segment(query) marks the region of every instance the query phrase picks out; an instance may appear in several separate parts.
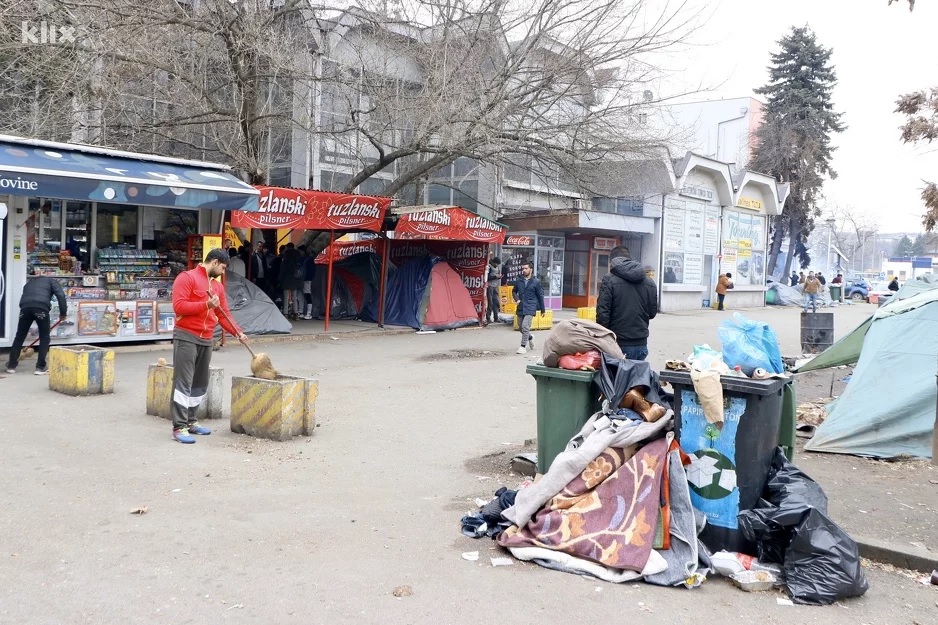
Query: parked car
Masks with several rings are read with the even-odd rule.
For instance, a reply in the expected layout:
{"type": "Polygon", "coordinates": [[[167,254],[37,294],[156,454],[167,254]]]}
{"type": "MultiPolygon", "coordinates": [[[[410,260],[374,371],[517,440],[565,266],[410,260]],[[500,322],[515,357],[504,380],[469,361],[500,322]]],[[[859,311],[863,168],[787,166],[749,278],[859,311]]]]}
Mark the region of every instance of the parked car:
{"type": "Polygon", "coordinates": [[[889,281],[880,281],[882,282],[877,282],[872,285],[868,292],[868,296],[876,296],[880,303],[894,295],[894,292],[888,289],[889,281]]]}
{"type": "Polygon", "coordinates": [[[861,301],[867,301],[871,286],[866,280],[861,279],[847,281],[845,284],[844,293],[844,298],[848,298],[858,302],[861,301]]]}

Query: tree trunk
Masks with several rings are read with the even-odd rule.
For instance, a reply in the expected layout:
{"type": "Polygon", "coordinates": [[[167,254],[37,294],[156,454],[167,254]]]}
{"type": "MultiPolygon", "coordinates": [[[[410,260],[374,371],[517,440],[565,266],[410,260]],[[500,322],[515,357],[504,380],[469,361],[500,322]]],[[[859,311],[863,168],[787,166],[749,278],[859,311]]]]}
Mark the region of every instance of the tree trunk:
{"type": "MultiPolygon", "coordinates": [[[[780,253],[787,225],[783,216],[779,215],[774,218],[774,222],[773,236],[768,258],[768,265],[766,275],[773,276],[776,268],[779,253],[780,253]]],[[[787,273],[781,276],[783,283],[787,273]]]]}
{"type": "Polygon", "coordinates": [[[801,235],[801,227],[799,222],[795,219],[791,220],[788,234],[789,236],[789,245],[787,253],[784,271],[783,275],[786,276],[790,275],[792,268],[792,264],[796,248],[801,235]]]}

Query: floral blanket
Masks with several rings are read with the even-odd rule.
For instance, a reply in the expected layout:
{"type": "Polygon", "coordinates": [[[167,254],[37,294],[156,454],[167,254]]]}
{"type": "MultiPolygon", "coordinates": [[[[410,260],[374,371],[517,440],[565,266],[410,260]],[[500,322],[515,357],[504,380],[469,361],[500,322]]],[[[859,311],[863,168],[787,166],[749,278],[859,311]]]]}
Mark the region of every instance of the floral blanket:
{"type": "Polygon", "coordinates": [[[609,447],[597,457],[559,493],[547,502],[522,529],[512,525],[497,540],[505,548],[540,547],[560,551],[614,568],[641,572],[645,566],[653,549],[661,506],[661,481],[667,458],[668,440],[661,438],[646,445],[632,455],[632,448],[609,447]]]}

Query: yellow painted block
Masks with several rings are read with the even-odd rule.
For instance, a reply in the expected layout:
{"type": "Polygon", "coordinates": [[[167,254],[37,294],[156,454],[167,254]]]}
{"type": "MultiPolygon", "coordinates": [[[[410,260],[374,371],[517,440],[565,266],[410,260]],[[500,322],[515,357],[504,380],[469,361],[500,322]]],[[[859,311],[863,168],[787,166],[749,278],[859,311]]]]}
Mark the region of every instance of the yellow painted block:
{"type": "Polygon", "coordinates": [[[318,380],[282,375],[275,380],[268,380],[252,377],[232,377],[230,430],[256,437],[282,441],[288,440],[294,436],[313,434],[315,427],[315,402],[318,396],[318,380]]]}
{"type": "Polygon", "coordinates": [[[596,322],[596,307],[583,307],[577,309],[577,318],[583,319],[596,322]]]}
{"type": "Polygon", "coordinates": [[[512,294],[513,286],[499,286],[499,296],[501,307],[504,312],[506,305],[510,304],[514,305],[512,298],[512,294]]]}
{"type": "Polygon", "coordinates": [[[56,346],[51,348],[49,354],[49,388],[54,391],[73,396],[78,396],[113,393],[114,385],[114,351],[87,345],[75,345],[73,346],[56,346]]]}
{"type": "MultiPolygon", "coordinates": [[[[543,316],[540,312],[537,312],[532,320],[531,326],[531,330],[549,330],[552,328],[553,320],[553,310],[547,310],[543,316]]],[[[519,318],[515,315],[513,327],[515,331],[520,331],[519,318]]]]}
{"type": "MultiPolygon", "coordinates": [[[[173,378],[174,368],[170,365],[150,365],[148,369],[146,401],[146,413],[166,419],[172,419],[171,410],[173,394],[173,378]]],[[[196,420],[217,419],[223,418],[223,392],[224,372],[222,368],[210,367],[208,388],[205,398],[196,411],[196,420]]]]}

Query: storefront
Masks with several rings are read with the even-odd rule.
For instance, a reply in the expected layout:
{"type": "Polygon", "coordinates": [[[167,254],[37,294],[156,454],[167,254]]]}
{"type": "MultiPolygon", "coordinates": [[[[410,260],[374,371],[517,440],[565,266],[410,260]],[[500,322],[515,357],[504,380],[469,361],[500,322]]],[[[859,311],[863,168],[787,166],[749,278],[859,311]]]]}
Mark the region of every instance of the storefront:
{"type": "Polygon", "coordinates": [[[543,290],[546,310],[560,310],[563,306],[565,238],[563,233],[543,232],[513,233],[506,237],[502,250],[503,284],[511,284],[522,275],[522,264],[530,261],[534,268],[534,272],[541,284],[543,290]]]}
{"type": "Polygon", "coordinates": [[[732,273],[735,286],[725,305],[733,309],[764,306],[766,250],[769,215],[779,215],[787,195],[787,187],[780,187],[770,176],[744,171],[733,178],[727,164],[690,154],[678,165],[678,190],[666,197],[662,231],[661,288],[660,308],[665,312],[715,306],[715,290],[720,274],[732,273]]]}
{"type": "Polygon", "coordinates": [[[83,146],[0,136],[0,203],[5,204],[7,214],[0,227],[0,272],[4,289],[0,287],[0,347],[12,345],[20,294],[26,281],[37,275],[55,276],[65,289],[69,307],[68,318],[53,330],[53,339],[59,343],[98,343],[116,341],[154,340],[172,332],[174,325],[171,297],[173,277],[201,258],[189,259],[190,235],[219,232],[223,210],[257,211],[258,191],[234,177],[226,166],[83,146]]]}

